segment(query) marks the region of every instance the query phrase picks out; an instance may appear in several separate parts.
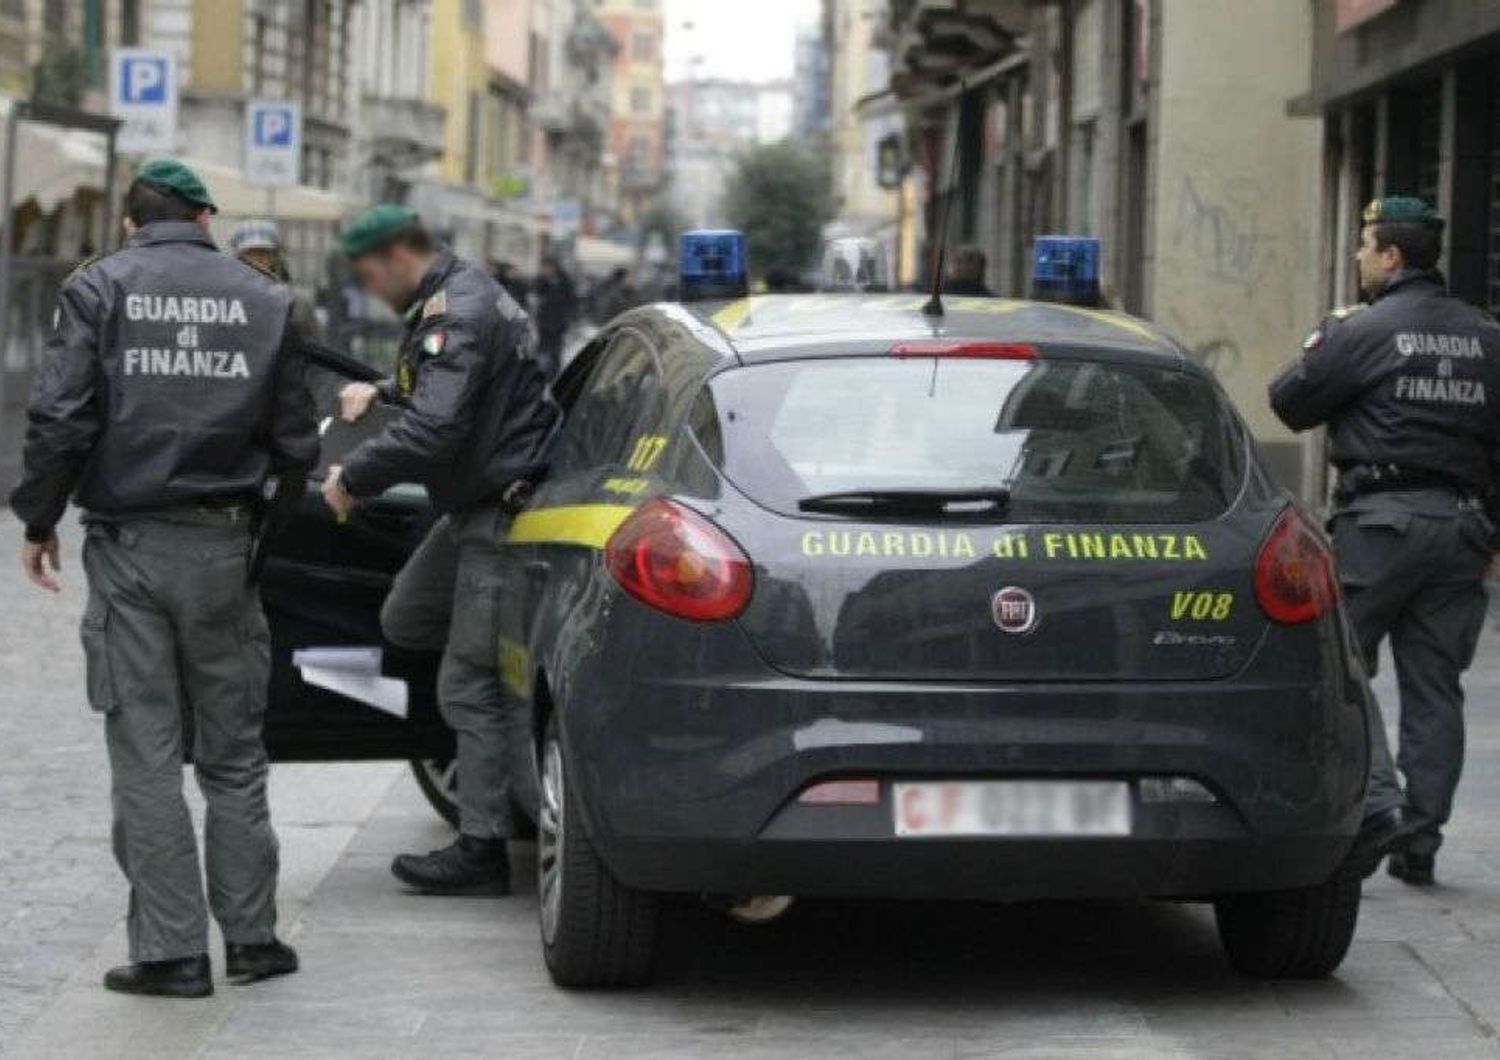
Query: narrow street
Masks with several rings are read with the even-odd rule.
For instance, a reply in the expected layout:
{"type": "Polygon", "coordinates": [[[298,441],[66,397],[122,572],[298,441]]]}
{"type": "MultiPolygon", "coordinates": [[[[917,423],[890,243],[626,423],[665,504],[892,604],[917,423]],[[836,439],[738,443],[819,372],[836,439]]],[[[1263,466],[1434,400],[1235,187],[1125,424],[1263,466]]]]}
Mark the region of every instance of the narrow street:
{"type": "MultiPolygon", "coordinates": [[[[0,736],[9,752],[0,783],[0,1053],[9,1058],[504,1057],[508,1059],[653,1057],[1068,1058],[1430,1058],[1444,1060],[1500,1056],[1500,817],[1500,634],[1489,630],[1471,681],[1471,745],[1457,819],[1438,865],[1442,886],[1423,894],[1380,875],[1369,884],[1358,939],[1336,980],[1272,985],[1236,979],[1226,968],[1207,908],[1149,904],[978,906],[806,903],[767,929],[742,928],[690,901],[668,916],[657,985],[641,992],[569,994],[549,984],[537,946],[530,846],[517,847],[524,893],[509,899],[432,899],[403,895],[386,868],[394,852],[440,846],[448,836],[400,765],[284,766],[273,770],[274,811],[282,843],[283,934],[300,949],[305,971],[288,980],[220,991],[208,1002],[153,1001],[108,994],[98,986],[103,970],[124,958],[124,888],[109,855],[107,789],[101,737],[82,700],[81,660],[75,628],[82,605],[75,526],[64,537],[65,594],[52,600],[22,584],[14,563],[0,564],[0,668],[20,681],[0,691],[0,736]]],[[[0,526],[0,556],[17,552],[19,530],[8,516],[0,526]]]]}

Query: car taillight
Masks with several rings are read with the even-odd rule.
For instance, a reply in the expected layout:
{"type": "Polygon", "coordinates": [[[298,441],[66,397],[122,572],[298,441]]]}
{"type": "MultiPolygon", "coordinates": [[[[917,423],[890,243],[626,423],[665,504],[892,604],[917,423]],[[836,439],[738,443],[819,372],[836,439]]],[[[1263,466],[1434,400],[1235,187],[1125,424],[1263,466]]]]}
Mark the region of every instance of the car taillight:
{"type": "Polygon", "coordinates": [[[1257,600],[1264,613],[1276,623],[1291,625],[1312,621],[1329,611],[1337,597],[1332,558],[1322,539],[1295,509],[1289,508],[1279,516],[1258,555],[1255,567],[1254,587],[1257,600]]]}
{"type": "Polygon", "coordinates": [[[749,602],[754,581],[749,560],[737,544],[711,521],[682,506],[658,497],[641,506],[617,528],[605,546],[605,565],[623,590],[650,606],[677,617],[708,622],[729,620],[742,612],[749,602]]]}
{"type": "Polygon", "coordinates": [[[914,340],[897,343],[890,350],[891,355],[900,358],[929,357],[1017,360],[1035,360],[1038,355],[1036,348],[1030,344],[979,340],[914,340]]]}

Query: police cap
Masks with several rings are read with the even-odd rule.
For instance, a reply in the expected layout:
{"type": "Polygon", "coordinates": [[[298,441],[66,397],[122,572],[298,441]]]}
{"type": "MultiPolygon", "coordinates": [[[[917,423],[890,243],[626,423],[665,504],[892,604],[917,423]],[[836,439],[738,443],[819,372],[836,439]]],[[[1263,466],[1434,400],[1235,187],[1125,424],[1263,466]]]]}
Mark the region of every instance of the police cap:
{"type": "Polygon", "coordinates": [[[138,170],[136,179],[161,192],[173,195],[195,206],[217,213],[218,209],[205,185],[192,169],[178,160],[169,158],[159,158],[146,161],[138,170]]]}
{"type": "Polygon", "coordinates": [[[234,229],[229,240],[231,248],[236,252],[252,250],[280,250],[281,242],[278,225],[272,220],[253,219],[242,222],[234,229]]]}
{"type": "Polygon", "coordinates": [[[1411,223],[1422,224],[1440,233],[1446,223],[1428,203],[1419,198],[1407,196],[1389,196],[1371,201],[1363,210],[1362,219],[1365,224],[1396,223],[1411,223]]]}
{"type": "Polygon", "coordinates": [[[354,258],[383,247],[402,235],[420,228],[421,222],[418,214],[408,206],[391,203],[383,203],[368,208],[352,219],[340,234],[339,241],[341,250],[347,257],[354,258]]]}

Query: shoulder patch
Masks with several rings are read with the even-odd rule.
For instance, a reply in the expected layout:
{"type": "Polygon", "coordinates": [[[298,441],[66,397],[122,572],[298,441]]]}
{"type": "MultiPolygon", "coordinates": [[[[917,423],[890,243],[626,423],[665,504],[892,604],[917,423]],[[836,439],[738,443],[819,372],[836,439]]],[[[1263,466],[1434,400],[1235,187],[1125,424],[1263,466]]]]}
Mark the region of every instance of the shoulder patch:
{"type": "Polygon", "coordinates": [[[1353,305],[1335,308],[1328,315],[1334,319],[1344,320],[1367,307],[1362,303],[1357,303],[1353,305]]]}
{"type": "Polygon", "coordinates": [[[74,267],[67,275],[62,282],[61,287],[66,287],[70,285],[88,268],[103,258],[105,254],[101,252],[87,256],[74,267]]]}
{"type": "Polygon", "coordinates": [[[427,299],[422,308],[421,317],[425,319],[445,313],[447,309],[447,301],[446,290],[440,290],[427,299]]]}

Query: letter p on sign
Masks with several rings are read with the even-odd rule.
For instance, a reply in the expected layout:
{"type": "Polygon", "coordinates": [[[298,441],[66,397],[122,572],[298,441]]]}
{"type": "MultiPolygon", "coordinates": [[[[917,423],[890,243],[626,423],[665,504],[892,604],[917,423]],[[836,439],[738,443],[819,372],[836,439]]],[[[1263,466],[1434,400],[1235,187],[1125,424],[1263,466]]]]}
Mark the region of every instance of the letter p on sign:
{"type": "Polygon", "coordinates": [[[140,104],[165,103],[167,88],[167,64],[163,59],[149,58],[127,58],[122,60],[123,70],[122,99],[127,103],[140,104]]]}
{"type": "Polygon", "coordinates": [[[256,112],[254,135],[256,145],[266,147],[285,147],[291,145],[293,132],[293,119],[290,109],[276,109],[268,108],[256,112]]]}

